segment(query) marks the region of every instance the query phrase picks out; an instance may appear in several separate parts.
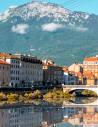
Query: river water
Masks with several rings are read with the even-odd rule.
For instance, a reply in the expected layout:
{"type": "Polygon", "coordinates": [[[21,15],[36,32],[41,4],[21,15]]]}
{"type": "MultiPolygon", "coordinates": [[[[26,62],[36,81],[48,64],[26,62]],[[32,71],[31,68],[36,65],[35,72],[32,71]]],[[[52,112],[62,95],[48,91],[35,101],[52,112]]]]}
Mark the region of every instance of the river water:
{"type": "Polygon", "coordinates": [[[80,97],[69,100],[70,99],[59,99],[37,100],[29,100],[18,102],[20,101],[10,102],[0,102],[0,127],[75,127],[73,126],[80,127],[98,127],[98,98],[85,98],[80,97]]]}

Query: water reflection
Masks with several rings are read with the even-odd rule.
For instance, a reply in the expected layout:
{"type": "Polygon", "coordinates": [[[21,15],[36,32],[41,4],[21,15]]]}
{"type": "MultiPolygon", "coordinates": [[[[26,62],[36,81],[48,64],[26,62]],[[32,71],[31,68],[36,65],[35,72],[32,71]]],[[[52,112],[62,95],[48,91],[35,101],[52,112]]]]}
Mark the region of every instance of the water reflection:
{"type": "Polygon", "coordinates": [[[98,127],[98,103],[95,105],[92,104],[95,102],[97,102],[97,98],[75,98],[77,99],[69,100],[70,101],[62,100],[64,101],[58,99],[56,104],[56,100],[53,101],[53,100],[46,101],[44,100],[37,100],[25,102],[21,102],[10,104],[5,104],[1,107],[0,108],[0,127],[66,127],[71,127],[75,126],[80,127],[98,127]],[[55,101],[55,105],[54,102],[54,101],[55,101]],[[89,104],[91,105],[86,105],[89,104]]]}

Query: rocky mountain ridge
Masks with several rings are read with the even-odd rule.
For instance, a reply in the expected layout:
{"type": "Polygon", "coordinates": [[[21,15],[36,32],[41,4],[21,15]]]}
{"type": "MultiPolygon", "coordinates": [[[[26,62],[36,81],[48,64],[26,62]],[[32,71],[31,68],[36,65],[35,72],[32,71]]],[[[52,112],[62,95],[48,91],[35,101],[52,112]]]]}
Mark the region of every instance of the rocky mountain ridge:
{"type": "Polygon", "coordinates": [[[19,6],[11,6],[7,11],[6,9],[5,13],[0,13],[0,21],[4,22],[11,18],[11,17],[15,16],[19,16],[26,21],[27,20],[32,17],[39,15],[41,16],[38,18],[42,18],[46,16],[50,18],[52,18],[50,17],[54,18],[54,21],[60,21],[69,22],[69,19],[72,18],[77,21],[77,20],[82,23],[83,23],[83,19],[88,19],[89,15],[88,13],[80,13],[80,14],[77,12],[70,11],[66,9],[59,5],[46,2],[40,2],[32,1],[32,2],[19,6]]]}

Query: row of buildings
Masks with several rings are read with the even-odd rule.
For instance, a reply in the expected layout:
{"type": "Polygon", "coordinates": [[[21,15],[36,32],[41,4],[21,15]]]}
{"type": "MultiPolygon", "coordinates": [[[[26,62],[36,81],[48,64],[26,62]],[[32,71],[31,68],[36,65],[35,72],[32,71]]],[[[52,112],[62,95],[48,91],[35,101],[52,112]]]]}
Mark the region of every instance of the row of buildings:
{"type": "Polygon", "coordinates": [[[0,53],[0,84],[1,88],[2,86],[21,87],[31,87],[35,85],[35,86],[50,85],[57,85],[61,84],[72,85],[97,85],[98,83],[97,78],[98,80],[98,56],[93,57],[84,59],[83,64],[79,63],[80,64],[75,63],[68,67],[68,68],[65,66],[58,66],[56,63],[49,59],[45,59],[41,60],[35,57],[36,56],[32,56],[29,54],[24,54],[24,55],[17,53],[15,55],[3,53],[0,53]]]}
{"type": "Polygon", "coordinates": [[[53,60],[49,60],[47,59],[41,60],[33,56],[24,54],[24,55],[17,53],[15,55],[3,53],[0,53],[0,86],[8,86],[10,85],[12,87],[31,87],[35,85],[35,86],[37,85],[41,86],[42,85],[50,85],[61,84],[62,82],[62,67],[59,66],[55,63],[51,61],[53,60]]]}

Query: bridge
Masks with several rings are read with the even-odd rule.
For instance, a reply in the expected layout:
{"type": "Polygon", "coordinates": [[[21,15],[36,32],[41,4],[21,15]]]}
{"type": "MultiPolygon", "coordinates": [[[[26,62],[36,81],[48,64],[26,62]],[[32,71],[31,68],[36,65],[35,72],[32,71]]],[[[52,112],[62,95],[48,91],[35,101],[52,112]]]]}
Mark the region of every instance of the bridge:
{"type": "Polygon", "coordinates": [[[95,101],[90,103],[84,104],[79,104],[71,102],[69,103],[63,102],[62,108],[63,107],[98,107],[98,99],[95,101]]]}
{"type": "Polygon", "coordinates": [[[73,92],[77,90],[86,90],[84,89],[90,90],[94,92],[98,95],[98,85],[62,85],[63,89],[64,92],[68,90],[69,92],[73,92]]]}

